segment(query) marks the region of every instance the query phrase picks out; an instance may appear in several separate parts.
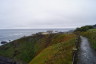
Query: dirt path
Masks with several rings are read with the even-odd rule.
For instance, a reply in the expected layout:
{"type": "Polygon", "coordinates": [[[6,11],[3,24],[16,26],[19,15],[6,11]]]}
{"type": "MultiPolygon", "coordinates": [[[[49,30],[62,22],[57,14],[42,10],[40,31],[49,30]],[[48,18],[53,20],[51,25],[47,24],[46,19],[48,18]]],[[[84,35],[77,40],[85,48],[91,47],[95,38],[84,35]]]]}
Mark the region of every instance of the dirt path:
{"type": "Polygon", "coordinates": [[[81,36],[81,41],[80,48],[78,52],[78,59],[77,64],[96,64],[96,57],[95,52],[91,47],[87,38],[81,36]]]}

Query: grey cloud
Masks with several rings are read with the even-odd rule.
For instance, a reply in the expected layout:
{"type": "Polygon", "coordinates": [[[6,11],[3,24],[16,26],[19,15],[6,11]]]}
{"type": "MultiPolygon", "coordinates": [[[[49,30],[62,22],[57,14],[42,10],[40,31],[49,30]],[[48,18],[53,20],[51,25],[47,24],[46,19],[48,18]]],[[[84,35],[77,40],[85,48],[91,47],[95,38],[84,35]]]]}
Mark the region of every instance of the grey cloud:
{"type": "Polygon", "coordinates": [[[96,9],[95,9],[96,7],[95,0],[13,0],[15,1],[11,0],[0,0],[0,28],[41,28],[39,27],[44,28],[51,28],[49,27],[56,28],[60,28],[58,27],[62,28],[73,27],[73,28],[84,25],[89,24],[95,24],[96,22],[96,9]]]}

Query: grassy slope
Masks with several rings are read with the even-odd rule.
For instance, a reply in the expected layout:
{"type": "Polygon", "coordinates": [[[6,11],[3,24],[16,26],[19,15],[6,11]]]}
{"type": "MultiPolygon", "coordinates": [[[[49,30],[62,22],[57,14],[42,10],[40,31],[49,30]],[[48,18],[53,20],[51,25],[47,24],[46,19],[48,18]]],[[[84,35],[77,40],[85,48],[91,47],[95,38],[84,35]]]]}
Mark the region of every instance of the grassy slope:
{"type": "MultiPolygon", "coordinates": [[[[69,42],[69,45],[67,41],[72,41],[69,39],[71,39],[76,36],[69,34],[71,35],[59,34],[52,34],[50,35],[36,35],[22,38],[14,41],[8,44],[4,45],[0,47],[0,55],[3,56],[13,58],[18,61],[22,61],[27,63],[31,61],[33,58],[38,56],[40,52],[40,56],[42,52],[43,49],[44,51],[44,48],[46,52],[46,49],[50,52],[50,54],[54,49],[55,55],[56,53],[57,55],[57,51],[64,49],[65,47],[65,51],[64,52],[67,52],[65,53],[64,54],[69,56],[70,61],[73,61],[70,59],[72,55],[70,55],[72,51],[72,47],[74,46],[72,42],[69,42]],[[48,50],[49,49],[52,48],[53,50],[51,51],[48,50]],[[58,47],[61,47],[59,50],[58,47]],[[57,49],[57,50],[56,52],[56,47],[57,49]],[[67,49],[68,47],[68,51],[67,49]],[[63,47],[64,45],[64,48],[63,47]]],[[[47,53],[48,52],[43,53],[46,55],[47,53]]],[[[62,50],[61,52],[63,53],[63,52],[62,50]]],[[[67,58],[67,57],[68,56],[64,57],[67,58]]],[[[50,58],[51,59],[53,60],[54,59],[50,58]]],[[[59,53],[58,54],[60,54],[60,52],[59,53]]],[[[51,54],[53,55],[53,53],[51,54]]],[[[56,58],[58,58],[57,56],[56,58]]]]}
{"type": "Polygon", "coordinates": [[[68,39],[70,39],[63,42],[59,42],[57,44],[54,44],[54,45],[50,46],[42,51],[42,52],[38,55],[29,64],[72,64],[72,49],[73,49],[74,45],[76,45],[74,43],[75,42],[75,36],[72,35],[69,35],[73,37],[68,39]],[[73,38],[74,37],[74,38],[73,38]]]}
{"type": "Polygon", "coordinates": [[[89,41],[90,41],[93,48],[96,49],[96,29],[91,29],[86,32],[82,32],[81,34],[89,39],[89,41]]]}

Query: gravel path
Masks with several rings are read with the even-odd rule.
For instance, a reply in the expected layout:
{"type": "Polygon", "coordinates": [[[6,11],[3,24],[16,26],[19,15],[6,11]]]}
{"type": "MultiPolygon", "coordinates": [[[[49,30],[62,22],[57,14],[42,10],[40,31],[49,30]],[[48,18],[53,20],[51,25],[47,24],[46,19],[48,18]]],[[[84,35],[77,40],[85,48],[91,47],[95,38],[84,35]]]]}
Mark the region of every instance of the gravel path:
{"type": "Polygon", "coordinates": [[[81,36],[81,41],[80,48],[78,52],[78,60],[77,64],[96,64],[96,57],[95,52],[91,47],[87,38],[81,36]]]}

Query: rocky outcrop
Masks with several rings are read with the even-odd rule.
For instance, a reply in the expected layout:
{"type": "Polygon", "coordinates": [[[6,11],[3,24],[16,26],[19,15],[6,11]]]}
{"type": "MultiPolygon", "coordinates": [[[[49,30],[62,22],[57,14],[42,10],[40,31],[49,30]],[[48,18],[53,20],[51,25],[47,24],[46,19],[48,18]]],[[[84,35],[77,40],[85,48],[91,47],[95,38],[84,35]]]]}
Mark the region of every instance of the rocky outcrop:
{"type": "Polygon", "coordinates": [[[92,28],[96,28],[96,24],[92,26],[94,27],[92,28]]]}
{"type": "Polygon", "coordinates": [[[1,44],[5,44],[9,42],[6,41],[1,41],[1,44]]]}
{"type": "Polygon", "coordinates": [[[0,56],[0,64],[18,64],[12,60],[11,59],[0,56]]]}

